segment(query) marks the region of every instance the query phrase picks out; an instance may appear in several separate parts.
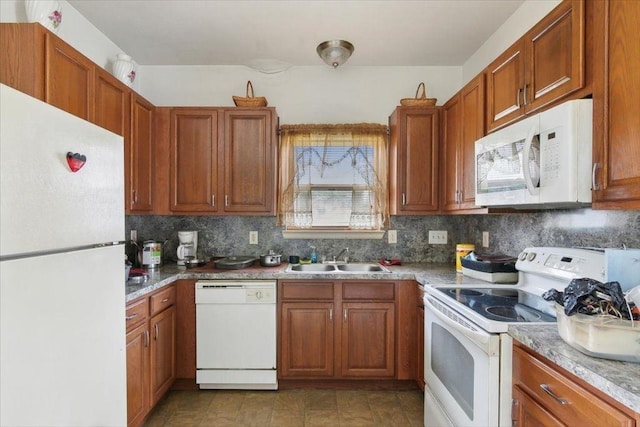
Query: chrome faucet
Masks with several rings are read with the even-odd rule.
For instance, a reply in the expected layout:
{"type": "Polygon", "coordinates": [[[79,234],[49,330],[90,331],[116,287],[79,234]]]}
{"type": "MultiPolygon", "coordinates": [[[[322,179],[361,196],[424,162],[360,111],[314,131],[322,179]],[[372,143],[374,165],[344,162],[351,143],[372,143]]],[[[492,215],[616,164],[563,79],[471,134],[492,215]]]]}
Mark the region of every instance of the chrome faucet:
{"type": "MultiPolygon", "coordinates": [[[[337,256],[333,256],[333,261],[331,262],[335,263],[339,260],[342,255],[349,252],[349,248],[347,247],[343,249],[337,256]]],[[[347,262],[346,259],[345,262],[347,262]]]]}

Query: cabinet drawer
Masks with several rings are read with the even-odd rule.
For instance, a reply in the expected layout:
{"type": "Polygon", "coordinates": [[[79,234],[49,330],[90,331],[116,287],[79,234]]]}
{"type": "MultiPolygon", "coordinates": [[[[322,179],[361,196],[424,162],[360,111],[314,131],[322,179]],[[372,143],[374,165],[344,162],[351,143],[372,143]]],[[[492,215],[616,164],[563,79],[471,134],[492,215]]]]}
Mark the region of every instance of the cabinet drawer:
{"type": "Polygon", "coordinates": [[[175,303],[176,299],[176,295],[175,286],[171,286],[158,292],[150,297],[150,315],[152,316],[158,313],[171,306],[175,303]]]}
{"type": "Polygon", "coordinates": [[[292,282],[282,283],[280,289],[280,296],[282,300],[333,300],[334,296],[334,282],[315,282],[292,282]]]}
{"type": "Polygon", "coordinates": [[[148,298],[144,298],[140,300],[131,304],[126,307],[126,331],[128,332],[132,330],[138,326],[146,321],[148,314],[148,298]]]}
{"type": "Polygon", "coordinates": [[[556,417],[561,421],[569,425],[627,426],[632,426],[633,422],[628,416],[578,384],[559,371],[539,360],[518,347],[514,347],[513,356],[513,384],[519,386],[551,412],[556,417]],[[543,388],[554,394],[557,398],[552,397],[549,393],[545,392],[543,388]],[[561,403],[560,399],[565,399],[561,403]]]}
{"type": "Polygon", "coordinates": [[[395,283],[391,282],[358,282],[354,283],[343,283],[343,294],[342,298],[345,300],[395,300],[395,283]]]}

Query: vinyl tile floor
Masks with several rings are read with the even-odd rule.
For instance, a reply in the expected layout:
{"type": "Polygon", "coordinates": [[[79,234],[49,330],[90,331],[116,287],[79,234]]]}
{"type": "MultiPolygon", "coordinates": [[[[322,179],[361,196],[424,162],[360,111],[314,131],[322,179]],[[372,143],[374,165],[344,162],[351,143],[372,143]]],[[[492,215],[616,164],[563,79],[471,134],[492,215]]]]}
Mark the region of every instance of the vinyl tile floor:
{"type": "Polygon", "coordinates": [[[188,427],[192,426],[205,427],[212,426],[298,426],[302,427],[315,426],[357,427],[366,426],[423,426],[423,394],[420,390],[392,391],[292,389],[293,390],[263,391],[214,390],[171,390],[154,409],[143,427],[172,426],[188,427]]]}

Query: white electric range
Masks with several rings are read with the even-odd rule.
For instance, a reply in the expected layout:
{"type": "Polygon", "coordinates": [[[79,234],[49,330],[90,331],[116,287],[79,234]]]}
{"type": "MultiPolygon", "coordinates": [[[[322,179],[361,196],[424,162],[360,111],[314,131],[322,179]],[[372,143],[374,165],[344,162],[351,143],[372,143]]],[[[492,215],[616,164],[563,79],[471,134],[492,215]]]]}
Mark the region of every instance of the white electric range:
{"type": "Polygon", "coordinates": [[[526,323],[537,324],[555,322],[553,304],[540,296],[549,289],[563,290],[574,278],[589,278],[604,282],[604,252],[591,249],[577,249],[546,247],[526,248],[519,256],[515,266],[519,272],[517,284],[508,285],[483,283],[476,285],[452,285],[425,287],[425,427],[458,426],[511,426],[511,397],[512,339],[507,333],[509,325],[526,323]]]}

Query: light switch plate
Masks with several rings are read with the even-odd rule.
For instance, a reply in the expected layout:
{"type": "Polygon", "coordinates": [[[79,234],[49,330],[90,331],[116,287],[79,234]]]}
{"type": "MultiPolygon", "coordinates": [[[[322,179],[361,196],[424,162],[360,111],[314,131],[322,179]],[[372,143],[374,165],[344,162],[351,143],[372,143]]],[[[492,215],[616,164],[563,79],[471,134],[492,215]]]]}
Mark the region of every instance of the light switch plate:
{"type": "Polygon", "coordinates": [[[397,230],[388,230],[387,235],[389,244],[397,244],[397,230]]]}
{"type": "Polygon", "coordinates": [[[258,243],[258,231],[250,231],[249,236],[249,244],[253,245],[257,245],[258,243]]]}
{"type": "Polygon", "coordinates": [[[489,246],[489,232],[487,231],[483,231],[482,234],[482,246],[486,248],[490,247],[489,246]]]}
{"type": "Polygon", "coordinates": [[[429,231],[428,242],[430,244],[447,244],[447,238],[448,240],[447,234],[448,234],[446,230],[431,230],[429,231]]]}

